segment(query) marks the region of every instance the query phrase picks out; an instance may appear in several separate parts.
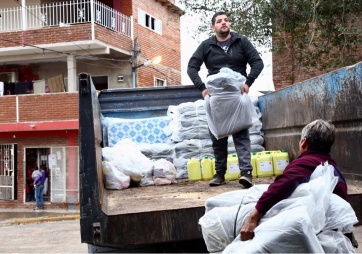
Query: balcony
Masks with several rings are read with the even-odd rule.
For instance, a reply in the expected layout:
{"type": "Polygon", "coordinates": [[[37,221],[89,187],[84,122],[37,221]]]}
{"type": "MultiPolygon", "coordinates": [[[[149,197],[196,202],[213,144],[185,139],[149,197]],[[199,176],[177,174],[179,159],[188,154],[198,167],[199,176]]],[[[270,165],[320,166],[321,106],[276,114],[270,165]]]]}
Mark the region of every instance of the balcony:
{"type": "Polygon", "coordinates": [[[30,59],[35,60],[45,53],[70,52],[75,52],[85,48],[83,54],[106,55],[116,52],[122,56],[130,52],[132,46],[133,28],[133,22],[132,17],[129,17],[96,0],[78,0],[70,2],[57,2],[39,5],[18,6],[13,8],[0,9],[0,53],[2,56],[1,62],[9,64],[15,64],[20,61],[24,62],[30,59]],[[48,51],[43,51],[45,47],[48,51]]]}
{"type": "Polygon", "coordinates": [[[111,30],[124,35],[130,38],[132,37],[132,18],[128,17],[106,5],[95,0],[77,0],[79,1],[52,3],[40,5],[34,5],[23,7],[21,6],[13,8],[4,9],[0,9],[0,32],[7,32],[21,30],[36,29],[48,27],[60,27],[78,24],[91,23],[97,24],[111,30]]]}

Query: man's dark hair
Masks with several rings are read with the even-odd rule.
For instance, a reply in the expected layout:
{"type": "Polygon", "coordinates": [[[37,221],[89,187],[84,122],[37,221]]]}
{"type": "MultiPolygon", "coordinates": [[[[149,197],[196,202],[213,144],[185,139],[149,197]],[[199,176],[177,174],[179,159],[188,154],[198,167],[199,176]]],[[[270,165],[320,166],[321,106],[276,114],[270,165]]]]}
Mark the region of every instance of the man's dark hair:
{"type": "Polygon", "coordinates": [[[335,138],[335,129],[334,125],[328,122],[321,119],[319,119],[310,123],[303,128],[302,133],[302,139],[306,138],[308,146],[308,150],[314,150],[322,152],[326,152],[329,153],[334,142],[335,138]]]}
{"type": "Polygon", "coordinates": [[[222,11],[220,11],[216,12],[213,16],[211,21],[212,23],[212,25],[214,25],[216,20],[216,17],[220,15],[226,15],[227,16],[226,12],[222,11]]]}

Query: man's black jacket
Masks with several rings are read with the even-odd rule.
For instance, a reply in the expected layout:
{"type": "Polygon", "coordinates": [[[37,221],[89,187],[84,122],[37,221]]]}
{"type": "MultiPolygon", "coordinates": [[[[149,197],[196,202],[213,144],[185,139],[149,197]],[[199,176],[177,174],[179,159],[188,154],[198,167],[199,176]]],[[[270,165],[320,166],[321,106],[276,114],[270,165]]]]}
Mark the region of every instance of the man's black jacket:
{"type": "Polygon", "coordinates": [[[201,91],[205,90],[206,88],[198,73],[203,62],[208,70],[208,75],[217,74],[222,67],[227,67],[241,74],[246,77],[246,84],[250,87],[261,72],[264,66],[263,62],[254,46],[251,43],[245,36],[241,36],[231,31],[231,44],[226,54],[220,46],[217,45],[217,41],[215,36],[213,36],[201,43],[189,61],[187,73],[195,86],[201,91]],[[249,75],[246,72],[246,67],[248,63],[251,67],[249,75]]]}

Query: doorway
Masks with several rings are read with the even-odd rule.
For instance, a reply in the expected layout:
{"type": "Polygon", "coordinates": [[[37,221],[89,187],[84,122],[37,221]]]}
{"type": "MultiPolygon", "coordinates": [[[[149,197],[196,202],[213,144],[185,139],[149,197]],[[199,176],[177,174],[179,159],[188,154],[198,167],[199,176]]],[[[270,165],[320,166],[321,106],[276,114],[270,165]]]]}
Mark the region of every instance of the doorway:
{"type": "Polygon", "coordinates": [[[26,193],[25,202],[35,202],[34,188],[33,184],[34,180],[32,178],[32,173],[35,168],[40,169],[41,166],[45,166],[46,172],[46,179],[44,185],[44,193],[43,191],[44,198],[44,202],[50,202],[50,179],[51,177],[49,169],[49,162],[50,148],[25,148],[25,165],[26,193]]]}

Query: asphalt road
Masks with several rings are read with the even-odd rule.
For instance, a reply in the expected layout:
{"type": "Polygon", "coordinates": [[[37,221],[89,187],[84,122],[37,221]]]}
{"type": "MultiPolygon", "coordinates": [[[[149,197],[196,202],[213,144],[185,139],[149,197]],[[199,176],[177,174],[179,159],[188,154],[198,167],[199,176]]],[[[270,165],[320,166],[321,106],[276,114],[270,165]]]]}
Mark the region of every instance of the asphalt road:
{"type": "Polygon", "coordinates": [[[79,219],[75,220],[69,220],[34,223],[15,225],[11,225],[0,227],[0,237],[1,241],[0,248],[0,253],[88,253],[88,248],[87,244],[81,243],[80,236],[80,224],[79,219]]]}

